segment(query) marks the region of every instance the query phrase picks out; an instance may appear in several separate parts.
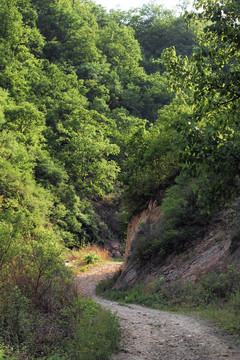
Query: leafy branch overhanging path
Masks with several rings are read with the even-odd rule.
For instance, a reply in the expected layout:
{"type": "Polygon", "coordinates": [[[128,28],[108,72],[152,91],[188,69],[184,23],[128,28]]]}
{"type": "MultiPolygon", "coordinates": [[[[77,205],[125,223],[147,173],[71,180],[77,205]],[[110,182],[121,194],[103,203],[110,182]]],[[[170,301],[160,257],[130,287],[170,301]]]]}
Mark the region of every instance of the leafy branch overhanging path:
{"type": "Polygon", "coordinates": [[[102,280],[112,275],[119,270],[121,263],[110,263],[96,267],[85,273],[80,274],[77,278],[77,285],[79,290],[83,296],[92,298],[100,304],[113,312],[117,312],[120,319],[123,335],[120,353],[112,356],[111,360],[222,360],[226,359],[231,360],[240,360],[240,340],[233,337],[221,330],[215,325],[202,320],[197,319],[187,316],[151,309],[136,305],[130,305],[124,306],[112,301],[105,300],[95,295],[95,286],[102,280]]]}

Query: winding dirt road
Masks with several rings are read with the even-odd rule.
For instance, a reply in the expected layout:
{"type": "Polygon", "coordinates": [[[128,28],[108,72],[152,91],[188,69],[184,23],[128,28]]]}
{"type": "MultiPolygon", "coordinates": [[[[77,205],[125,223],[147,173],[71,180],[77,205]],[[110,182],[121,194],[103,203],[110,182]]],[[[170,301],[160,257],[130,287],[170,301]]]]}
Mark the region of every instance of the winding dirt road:
{"type": "Polygon", "coordinates": [[[187,316],[169,313],[136,305],[130,305],[122,306],[117,303],[100,298],[95,295],[95,286],[102,280],[112,275],[121,268],[121,263],[110,263],[110,262],[100,267],[96,267],[85,273],[79,275],[77,279],[77,285],[82,295],[86,297],[90,297],[106,308],[118,314],[123,332],[123,336],[121,346],[121,352],[112,356],[111,360],[225,360],[240,360],[240,340],[227,334],[225,331],[220,330],[216,325],[187,316]]]}

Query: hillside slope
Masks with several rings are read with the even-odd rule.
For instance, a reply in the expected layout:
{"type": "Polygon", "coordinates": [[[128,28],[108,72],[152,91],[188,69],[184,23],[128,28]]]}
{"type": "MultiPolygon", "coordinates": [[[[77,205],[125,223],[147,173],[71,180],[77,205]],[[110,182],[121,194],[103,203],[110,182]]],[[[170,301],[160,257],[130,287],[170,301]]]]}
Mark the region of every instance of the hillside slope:
{"type": "Polygon", "coordinates": [[[127,289],[140,282],[149,283],[151,280],[164,278],[166,282],[171,282],[177,281],[184,282],[188,281],[195,283],[203,276],[213,272],[221,273],[226,271],[229,265],[240,265],[240,247],[237,238],[238,213],[234,212],[234,207],[230,209],[226,209],[207,218],[204,228],[204,235],[202,230],[196,235],[194,240],[188,244],[184,251],[176,251],[164,260],[160,259],[156,253],[144,264],[137,258],[136,253],[143,232],[149,235],[144,237],[146,242],[151,238],[150,234],[162,223],[162,216],[161,207],[154,203],[150,202],[148,208],[133,218],[129,224],[128,229],[126,252],[124,261],[123,270],[114,288],[118,290],[127,289]]]}

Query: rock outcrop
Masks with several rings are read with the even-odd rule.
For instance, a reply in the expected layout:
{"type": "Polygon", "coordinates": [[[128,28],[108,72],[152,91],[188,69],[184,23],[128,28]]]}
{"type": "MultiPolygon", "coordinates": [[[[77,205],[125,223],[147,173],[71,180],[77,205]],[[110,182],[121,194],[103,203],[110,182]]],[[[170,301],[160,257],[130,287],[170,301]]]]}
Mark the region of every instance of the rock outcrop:
{"type": "Polygon", "coordinates": [[[144,225],[147,224],[149,228],[153,228],[161,219],[161,207],[156,204],[157,203],[151,201],[148,206],[148,208],[138,215],[134,216],[128,226],[127,235],[127,239],[125,253],[122,271],[121,275],[114,287],[116,289],[122,289],[134,285],[137,280],[139,269],[135,263],[131,261],[134,249],[134,245],[138,235],[144,225]]]}
{"type": "Polygon", "coordinates": [[[132,254],[134,240],[135,240],[139,232],[144,224],[148,224],[149,228],[153,228],[159,221],[161,217],[161,207],[156,204],[157,203],[151,201],[148,206],[148,208],[138,215],[134,217],[131,221],[128,226],[127,235],[127,239],[125,253],[123,266],[123,270],[126,268],[128,261],[132,254]]]}
{"type": "Polygon", "coordinates": [[[213,271],[218,272],[224,271],[228,265],[235,264],[240,264],[240,247],[236,247],[232,252],[232,240],[226,224],[222,219],[213,219],[210,223],[204,236],[197,236],[193,243],[192,242],[183,253],[170,255],[167,259],[158,263],[150,260],[146,265],[142,265],[134,259],[133,254],[139,238],[139,234],[145,224],[150,229],[154,228],[161,220],[161,207],[154,202],[150,202],[148,208],[138,215],[133,218],[128,227],[127,243],[126,250],[122,272],[114,288],[118,290],[123,290],[133,286],[140,281],[147,283],[156,278],[163,278],[168,282],[178,281],[183,282],[187,281],[196,282],[200,277],[208,274],[213,271]]]}

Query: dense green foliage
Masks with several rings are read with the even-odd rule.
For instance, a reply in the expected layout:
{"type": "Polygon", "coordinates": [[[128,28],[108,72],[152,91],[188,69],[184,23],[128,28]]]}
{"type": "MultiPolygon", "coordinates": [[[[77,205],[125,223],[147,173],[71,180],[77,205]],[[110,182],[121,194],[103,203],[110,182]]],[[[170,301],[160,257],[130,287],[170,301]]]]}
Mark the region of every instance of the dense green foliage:
{"type": "MultiPolygon", "coordinates": [[[[9,341],[8,345],[32,358],[62,352],[63,338],[72,339],[72,359],[85,358],[73,337],[73,328],[82,339],[81,321],[71,327],[65,327],[65,313],[79,311],[79,319],[85,319],[70,286],[71,275],[65,268],[60,256],[63,246],[73,247],[90,242],[104,242],[104,237],[111,238],[113,228],[102,221],[96,205],[102,199],[120,197],[121,208],[119,229],[114,232],[120,234],[127,219],[142,208],[153,198],[163,199],[164,227],[151,238],[152,249],[145,249],[144,236],[137,256],[141,260],[150,259],[155,249],[161,258],[170,252],[184,249],[198,221],[200,212],[211,209],[212,205],[236,195],[239,191],[239,20],[239,5],[237,1],[196,0],[196,9],[203,9],[187,16],[192,27],[188,28],[183,15],[177,16],[152,3],[129,12],[113,11],[109,13],[92,1],[50,0],[0,0],[0,6],[0,271],[0,315],[1,341],[9,341]],[[55,351],[49,327],[51,321],[58,334],[55,351]],[[185,185],[173,181],[179,173],[181,179],[188,179],[185,185]],[[47,330],[41,334],[37,333],[40,327],[47,330]],[[42,354],[39,346],[44,343],[42,354]]],[[[105,318],[97,309],[93,327],[98,331],[97,319],[105,318]]],[[[98,356],[106,358],[115,345],[109,344],[109,351],[98,356]]]]}
{"type": "MultiPolygon", "coordinates": [[[[10,201],[17,202],[23,210],[23,205],[19,197],[23,190],[18,186],[18,182],[25,184],[37,202],[48,199],[44,210],[36,203],[39,212],[48,219],[67,245],[80,244],[83,239],[89,241],[99,239],[100,223],[89,201],[99,199],[114,189],[119,171],[122,170],[124,175],[120,180],[130,187],[129,195],[143,168],[155,166],[155,183],[153,187],[147,179],[142,182],[140,197],[146,188],[146,200],[152,193],[151,188],[157,188],[172,167],[172,161],[165,161],[165,152],[169,150],[169,139],[163,132],[162,143],[158,141],[159,127],[148,132],[146,118],[152,122],[156,118],[158,109],[170,100],[165,76],[157,71],[148,75],[140,64],[142,57],[141,50],[130,23],[120,25],[116,13],[107,14],[104,9],[90,2],[52,1],[27,1],[13,0],[1,2],[1,74],[0,78],[1,152],[1,193],[4,197],[4,209],[10,201]],[[141,147],[140,137],[144,137],[145,148],[140,149],[139,155],[145,157],[136,161],[140,167],[132,169],[136,157],[135,146],[141,147]],[[163,163],[160,176],[157,169],[163,163]]],[[[154,17],[160,21],[162,15],[153,7],[154,17]]],[[[177,20],[172,14],[168,24],[177,20]]],[[[17,205],[13,208],[17,211],[17,205]]]]}
{"type": "Polygon", "coordinates": [[[174,46],[178,55],[191,56],[193,51],[193,47],[196,41],[196,36],[192,30],[188,28],[187,24],[182,14],[176,17],[173,11],[167,10],[153,1],[148,4],[146,4],[139,8],[131,10],[125,14],[120,12],[119,16],[121,21],[132,27],[135,31],[135,38],[139,41],[143,55],[143,60],[142,62],[147,73],[153,73],[162,70],[162,64],[158,61],[164,49],[174,46]]]}
{"type": "Polygon", "coordinates": [[[215,202],[228,199],[238,193],[239,163],[239,69],[239,1],[210,1],[196,1],[196,8],[204,10],[188,15],[189,21],[194,21],[201,24],[199,28],[198,44],[190,59],[178,57],[173,49],[168,49],[165,53],[165,63],[168,68],[169,74],[172,79],[172,84],[177,93],[176,103],[185,107],[172,121],[171,127],[178,133],[175,139],[177,148],[181,149],[181,159],[191,174],[202,180],[202,190],[199,194],[199,198],[209,209],[215,202]]]}

